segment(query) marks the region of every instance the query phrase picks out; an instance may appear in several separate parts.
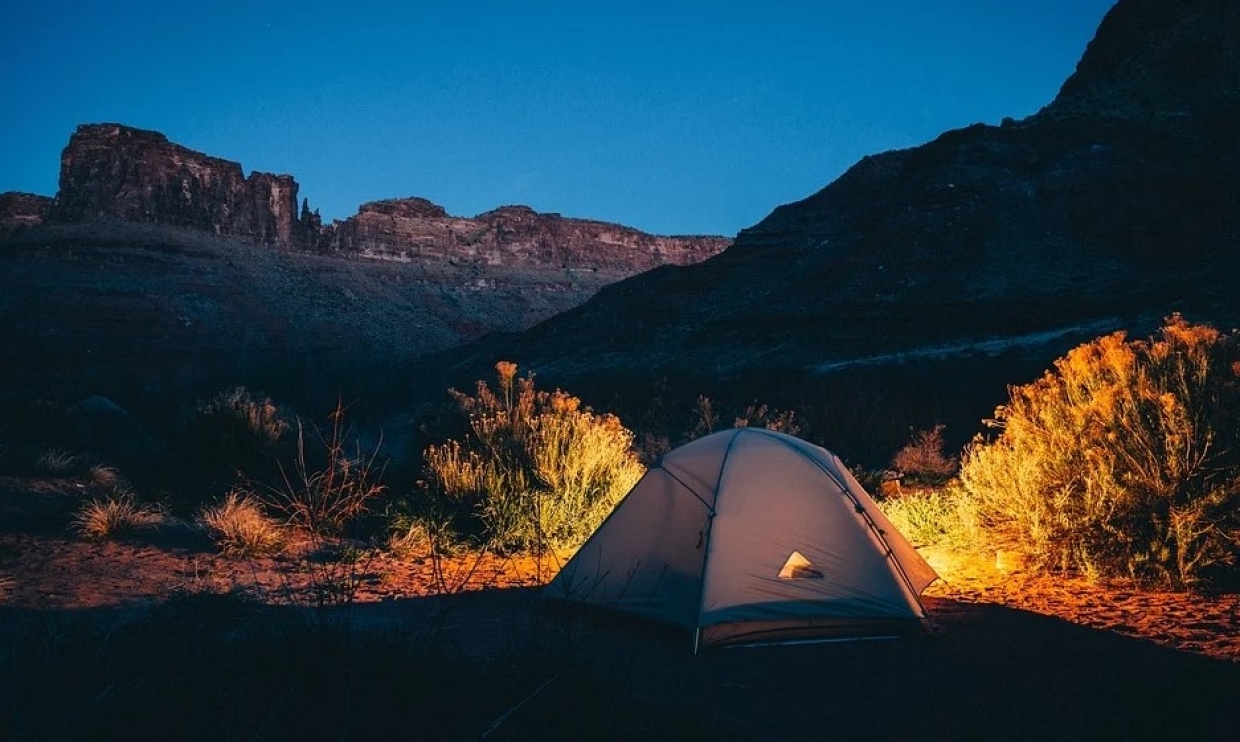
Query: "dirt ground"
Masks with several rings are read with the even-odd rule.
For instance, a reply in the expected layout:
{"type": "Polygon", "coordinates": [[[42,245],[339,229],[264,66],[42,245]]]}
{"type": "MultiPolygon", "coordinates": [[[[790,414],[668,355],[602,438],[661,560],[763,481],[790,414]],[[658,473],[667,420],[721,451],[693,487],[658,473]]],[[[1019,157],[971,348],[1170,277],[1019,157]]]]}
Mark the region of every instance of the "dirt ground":
{"type": "MultiPolygon", "coordinates": [[[[913,735],[931,739],[1137,739],[1162,738],[1233,739],[1240,726],[1240,596],[1145,591],[1028,573],[1010,555],[998,554],[994,562],[931,550],[924,553],[943,578],[924,597],[935,628],[925,636],[893,640],[708,651],[693,657],[687,635],[609,616],[565,616],[540,602],[537,587],[556,572],[556,557],[513,559],[466,555],[439,562],[414,554],[367,556],[350,563],[324,557],[228,558],[185,525],[164,528],[120,541],[84,542],[65,531],[64,511],[81,496],[71,481],[0,478],[0,613],[49,613],[94,610],[138,610],[181,592],[242,590],[269,603],[303,608],[322,600],[314,587],[346,581],[357,588],[349,614],[362,624],[413,626],[437,616],[437,639],[468,654],[485,655],[519,643],[572,640],[578,657],[625,698],[708,721],[719,739],[841,739],[913,735]]],[[[503,738],[524,739],[554,707],[554,676],[547,691],[528,698],[503,738]]]]}

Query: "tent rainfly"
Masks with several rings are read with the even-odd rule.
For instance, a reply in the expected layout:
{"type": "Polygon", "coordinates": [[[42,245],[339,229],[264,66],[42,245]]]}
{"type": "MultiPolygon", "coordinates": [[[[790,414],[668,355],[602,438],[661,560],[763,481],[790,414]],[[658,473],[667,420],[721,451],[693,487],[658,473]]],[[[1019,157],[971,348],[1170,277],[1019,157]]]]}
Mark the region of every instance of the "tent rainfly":
{"type": "Polygon", "coordinates": [[[737,428],[702,437],[666,454],[651,468],[545,589],[547,596],[640,615],[693,631],[695,653],[699,646],[896,635],[929,623],[919,594],[939,576],[893,526],[835,454],[792,436],[758,428],[737,428]]]}

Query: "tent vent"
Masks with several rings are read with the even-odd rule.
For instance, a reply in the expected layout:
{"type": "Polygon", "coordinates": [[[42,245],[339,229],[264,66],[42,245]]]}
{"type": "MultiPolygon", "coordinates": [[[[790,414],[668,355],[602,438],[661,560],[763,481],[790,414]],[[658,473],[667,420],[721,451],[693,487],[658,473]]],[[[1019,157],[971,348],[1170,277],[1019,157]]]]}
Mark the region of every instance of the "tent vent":
{"type": "Polygon", "coordinates": [[[821,579],[825,576],[805,557],[798,551],[793,551],[778,574],[778,578],[786,580],[799,579],[821,579]]]}

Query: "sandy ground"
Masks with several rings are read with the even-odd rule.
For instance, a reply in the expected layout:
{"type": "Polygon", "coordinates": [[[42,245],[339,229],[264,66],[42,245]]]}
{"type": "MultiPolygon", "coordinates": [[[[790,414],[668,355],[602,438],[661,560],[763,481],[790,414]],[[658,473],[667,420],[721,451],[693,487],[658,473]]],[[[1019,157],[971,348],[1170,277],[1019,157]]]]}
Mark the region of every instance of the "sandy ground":
{"type": "MultiPolygon", "coordinates": [[[[72,481],[0,479],[0,606],[36,609],[88,609],[156,601],[178,591],[243,591],[271,603],[309,605],[340,600],[315,589],[344,583],[353,587],[355,602],[372,603],[488,589],[537,586],[553,576],[565,555],[549,555],[541,558],[464,554],[437,562],[414,550],[402,556],[387,552],[367,553],[351,564],[313,555],[314,545],[303,541],[283,556],[240,559],[219,555],[209,541],[183,524],[173,524],[119,541],[86,542],[71,535],[64,526],[64,511],[82,496],[72,481]]],[[[1182,651],[1240,663],[1240,594],[1205,595],[1092,584],[1080,578],[1031,574],[1009,555],[998,554],[994,562],[929,548],[922,551],[943,578],[926,590],[926,599],[1003,606],[1112,632],[1182,651]]]]}
{"type": "Polygon", "coordinates": [[[307,539],[293,540],[282,554],[269,557],[237,558],[220,554],[207,537],[185,523],[166,518],[163,524],[116,540],[90,541],[75,537],[67,527],[68,514],[85,496],[83,487],[70,480],[0,478],[0,605],[21,609],[78,610],[150,603],[179,592],[239,591],[268,603],[311,607],[343,601],[329,589],[347,586],[354,602],[373,603],[463,591],[538,585],[556,572],[559,557],[499,557],[489,554],[464,553],[438,562],[415,549],[401,556],[386,550],[364,550],[351,561],[340,560],[329,544],[317,544],[307,539]]]}
{"type": "MultiPolygon", "coordinates": [[[[716,730],[711,739],[831,739],[916,737],[934,739],[1233,739],[1240,726],[1240,596],[1144,591],[1026,573],[1006,555],[994,562],[929,550],[925,554],[943,577],[924,596],[936,628],[926,636],[895,640],[709,651],[693,657],[688,636],[626,619],[553,613],[539,600],[537,586],[554,574],[556,561],[465,555],[437,564],[419,555],[365,557],[350,567],[339,562],[301,558],[233,559],[216,554],[210,543],[183,526],[144,533],[128,541],[84,542],[65,532],[64,507],[82,497],[71,482],[0,479],[0,613],[137,609],[181,591],[244,590],[277,605],[307,606],[315,603],[314,586],[353,575],[357,601],[347,609],[358,619],[393,627],[436,626],[435,640],[466,654],[488,655],[544,642],[571,643],[580,661],[616,688],[618,697],[637,698],[649,706],[709,720],[716,730]]],[[[525,703],[502,739],[525,739],[554,708],[554,690],[525,703]]]]}

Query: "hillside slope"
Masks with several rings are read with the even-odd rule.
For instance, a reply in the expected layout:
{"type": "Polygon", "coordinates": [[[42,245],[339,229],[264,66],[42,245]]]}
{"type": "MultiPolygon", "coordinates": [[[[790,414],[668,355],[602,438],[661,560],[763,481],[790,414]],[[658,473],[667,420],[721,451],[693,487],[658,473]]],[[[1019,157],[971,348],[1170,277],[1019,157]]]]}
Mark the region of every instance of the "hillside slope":
{"type": "Polygon", "coordinates": [[[585,305],[499,344],[475,348],[469,359],[510,356],[559,379],[602,373],[672,374],[690,371],[726,376],[764,369],[830,370],[876,357],[934,357],[950,347],[967,356],[1010,344],[1030,346],[1047,361],[1077,339],[1116,327],[1148,328],[1172,310],[1227,324],[1240,319],[1240,300],[1233,288],[1240,275],[1240,143],[1233,135],[1240,123],[1240,4],[1224,0],[1191,0],[1180,3],[1121,0],[1109,13],[1056,101],[1028,119],[953,130],[922,146],[866,157],[829,186],[801,201],[777,208],[721,255],[692,267],[665,267],[607,288],[585,305]]]}

